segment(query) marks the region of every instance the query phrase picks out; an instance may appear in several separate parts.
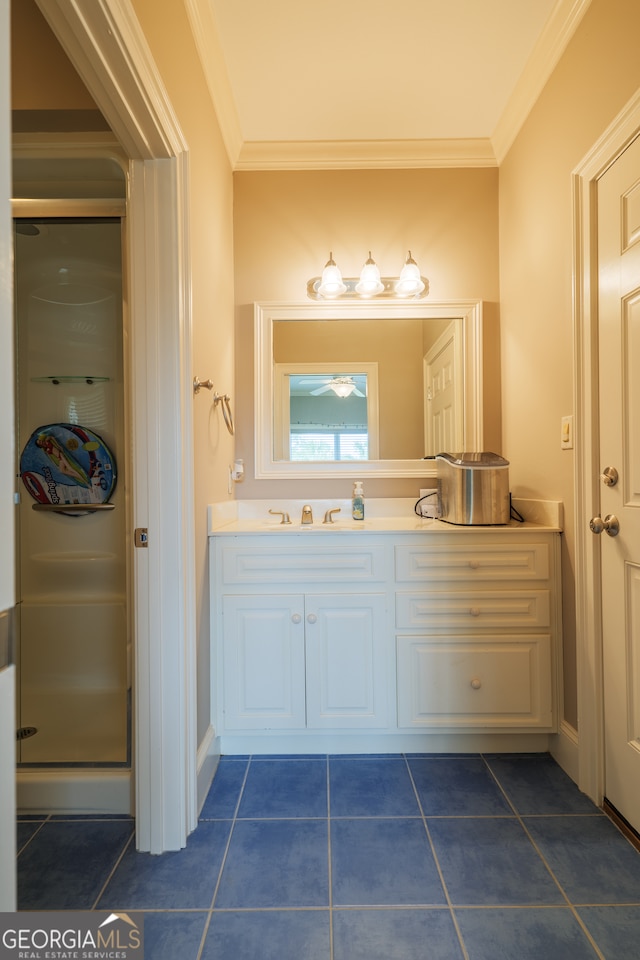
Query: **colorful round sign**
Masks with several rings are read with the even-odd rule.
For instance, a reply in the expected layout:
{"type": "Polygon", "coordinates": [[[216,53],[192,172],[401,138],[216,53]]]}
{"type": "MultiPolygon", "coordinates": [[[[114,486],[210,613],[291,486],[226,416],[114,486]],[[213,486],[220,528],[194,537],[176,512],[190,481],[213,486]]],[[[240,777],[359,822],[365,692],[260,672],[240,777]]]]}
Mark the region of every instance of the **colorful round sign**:
{"type": "Polygon", "coordinates": [[[112,494],[116,481],[116,467],[114,458],[103,440],[89,429],[73,424],[55,423],[39,427],[34,431],[24,447],[20,460],[20,475],[31,496],[39,503],[60,505],[69,504],[98,504],[106,502],[112,494]]]}

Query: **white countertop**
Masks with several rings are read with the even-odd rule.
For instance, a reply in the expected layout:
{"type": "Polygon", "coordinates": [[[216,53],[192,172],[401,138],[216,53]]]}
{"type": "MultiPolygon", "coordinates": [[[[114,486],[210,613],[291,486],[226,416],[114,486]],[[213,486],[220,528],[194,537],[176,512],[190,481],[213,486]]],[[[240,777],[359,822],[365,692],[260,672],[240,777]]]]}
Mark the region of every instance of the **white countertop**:
{"type": "Polygon", "coordinates": [[[210,504],[208,508],[208,536],[271,534],[283,535],[361,533],[374,533],[378,534],[411,532],[442,533],[496,530],[503,531],[530,529],[558,532],[562,530],[562,502],[556,501],[513,499],[513,505],[525,519],[525,523],[513,520],[507,525],[487,526],[456,525],[435,519],[422,519],[414,513],[415,500],[411,498],[367,498],[365,502],[365,519],[357,522],[351,518],[351,500],[236,500],[210,504]],[[301,524],[302,507],[307,504],[311,506],[313,514],[313,524],[301,524]],[[280,516],[269,514],[269,509],[287,511],[292,523],[282,525],[280,516]],[[326,511],[340,507],[340,513],[334,515],[334,523],[323,524],[326,511]]]}

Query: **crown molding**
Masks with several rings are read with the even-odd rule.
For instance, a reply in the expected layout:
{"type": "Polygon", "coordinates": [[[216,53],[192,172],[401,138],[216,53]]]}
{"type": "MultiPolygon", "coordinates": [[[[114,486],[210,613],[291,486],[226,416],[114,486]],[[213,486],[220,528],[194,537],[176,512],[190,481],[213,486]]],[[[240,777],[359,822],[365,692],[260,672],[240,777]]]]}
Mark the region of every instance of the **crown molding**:
{"type": "Polygon", "coordinates": [[[591,0],[559,0],[545,26],[519,79],[491,138],[492,146],[499,166],[501,164],[552,73],[590,5],[591,0]]]}
{"type": "Polygon", "coordinates": [[[445,139],[436,140],[312,141],[250,141],[243,144],[234,168],[238,171],[273,170],[348,169],[392,169],[466,167],[495,167],[497,164],[490,139],[445,139]]]}
{"type": "Polygon", "coordinates": [[[214,107],[223,140],[231,165],[234,169],[243,144],[239,119],[225,62],[224,55],[213,11],[211,0],[185,0],[185,6],[207,85],[214,107]]]}

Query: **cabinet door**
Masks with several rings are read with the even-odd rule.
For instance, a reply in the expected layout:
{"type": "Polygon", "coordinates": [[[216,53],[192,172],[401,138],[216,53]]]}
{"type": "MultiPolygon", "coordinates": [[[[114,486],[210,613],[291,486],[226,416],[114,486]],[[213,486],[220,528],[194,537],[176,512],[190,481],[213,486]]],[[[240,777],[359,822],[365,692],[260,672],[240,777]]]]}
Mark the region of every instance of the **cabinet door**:
{"type": "Polygon", "coordinates": [[[305,727],[304,600],[302,595],[284,596],[227,596],[223,598],[224,726],[226,730],[261,729],[299,729],[305,727]]]}
{"type": "Polygon", "coordinates": [[[349,728],[386,727],[388,723],[388,685],[385,596],[381,594],[362,594],[358,595],[306,595],[306,626],[307,728],[349,728]]]}

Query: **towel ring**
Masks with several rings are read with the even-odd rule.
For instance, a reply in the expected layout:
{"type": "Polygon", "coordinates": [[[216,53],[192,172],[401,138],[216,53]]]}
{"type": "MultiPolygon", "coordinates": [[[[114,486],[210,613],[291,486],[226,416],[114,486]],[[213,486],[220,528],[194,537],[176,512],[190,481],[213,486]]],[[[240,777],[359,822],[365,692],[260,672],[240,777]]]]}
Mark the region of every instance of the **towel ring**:
{"type": "Polygon", "coordinates": [[[215,393],[213,399],[214,409],[220,402],[223,417],[228,431],[231,435],[234,435],[234,427],[233,418],[230,405],[230,398],[228,394],[222,395],[215,393]]]}

